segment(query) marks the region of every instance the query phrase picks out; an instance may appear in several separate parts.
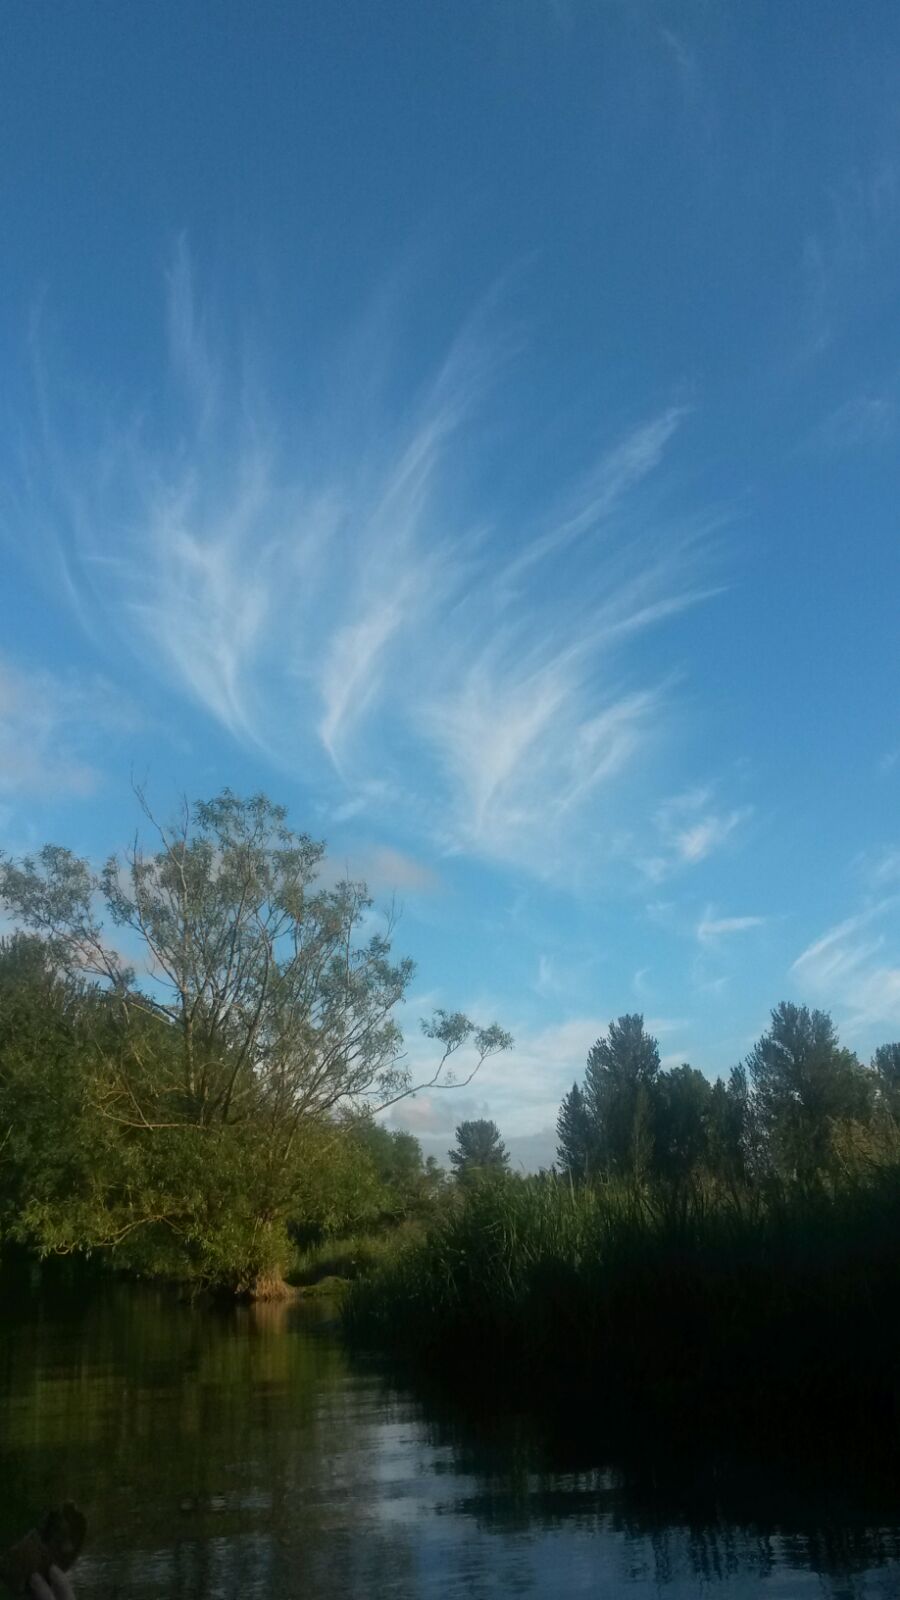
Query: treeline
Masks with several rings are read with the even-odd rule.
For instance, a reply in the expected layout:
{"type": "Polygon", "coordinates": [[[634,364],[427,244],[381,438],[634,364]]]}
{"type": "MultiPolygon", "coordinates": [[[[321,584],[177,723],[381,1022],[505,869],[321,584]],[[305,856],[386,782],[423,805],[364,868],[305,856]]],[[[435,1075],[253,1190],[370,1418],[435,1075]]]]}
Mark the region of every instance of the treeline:
{"type": "Polygon", "coordinates": [[[688,1063],[663,1071],[657,1041],[648,1034],[641,1015],[623,1015],[590,1050],[584,1079],[564,1097],[558,1120],[558,1166],[574,1181],[620,1180],[635,1184],[681,1185],[702,1178],[715,1180],[734,1193],[772,1177],[807,1186],[872,1161],[891,1160],[900,1147],[900,1042],[879,1046],[869,1067],[841,1043],[828,1013],[785,1002],[773,1009],[770,1028],[728,1078],[713,1082],[688,1063]]]}
{"type": "Polygon", "coordinates": [[[894,1334],[900,1318],[900,1045],[884,1045],[867,1067],[841,1045],[828,1014],[783,1003],[772,1012],[771,1026],[728,1080],[712,1083],[687,1065],[665,1072],[640,1016],[622,1016],[591,1049],[583,1084],[575,1084],[560,1109],[558,1167],[530,1178],[484,1171],[435,1214],[424,1236],[351,1293],[344,1312],[351,1337],[393,1349],[412,1364],[471,1385],[512,1386],[518,1403],[546,1403],[631,1436],[641,1423],[688,1432],[746,1430],[790,1444],[814,1438],[825,1448],[852,1435],[867,1448],[900,1435],[900,1372],[894,1334]]]}
{"type": "Polygon", "coordinates": [[[393,956],[390,925],[374,931],[364,884],[321,882],[324,846],[289,828],[284,810],[260,795],[244,802],[228,791],[160,826],[143,806],[155,847],[133,846],[98,870],[60,846],[47,846],[33,858],[0,861],[0,903],[20,930],[0,946],[0,1239],[43,1254],[92,1254],[132,1271],[251,1293],[274,1292],[297,1249],[325,1235],[388,1224],[428,1208],[442,1180],[412,1138],[383,1130],[374,1116],[419,1088],[442,1088],[451,1056],[461,1081],[469,1081],[486,1057],[512,1043],[499,1026],[477,1027],[462,1013],[439,1011],[422,1024],[433,1064],[414,1078],[395,1015],[413,977],[413,963],[393,956]]]}

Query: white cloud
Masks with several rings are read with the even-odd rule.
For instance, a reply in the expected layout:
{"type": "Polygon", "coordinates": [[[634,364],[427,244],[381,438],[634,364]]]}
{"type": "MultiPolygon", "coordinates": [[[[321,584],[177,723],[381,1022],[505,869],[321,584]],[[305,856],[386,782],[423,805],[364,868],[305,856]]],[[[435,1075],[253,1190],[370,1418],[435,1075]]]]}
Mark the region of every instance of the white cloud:
{"type": "Polygon", "coordinates": [[[404,852],[390,846],[378,846],[364,853],[360,861],[360,875],[372,892],[427,894],[433,893],[440,888],[441,880],[439,875],[432,867],[404,852]]]}
{"type": "Polygon", "coordinates": [[[801,261],[802,300],[801,317],[804,353],[811,358],[821,354],[839,334],[858,306],[865,303],[879,280],[888,287],[892,280],[900,188],[900,171],[892,155],[866,169],[852,168],[824,191],[822,212],[817,227],[803,238],[801,261]]]}
{"type": "Polygon", "coordinates": [[[132,709],[110,684],[98,677],[82,678],[20,668],[0,658],[0,794],[18,800],[64,794],[85,798],[94,793],[100,781],[100,756],[110,734],[121,733],[135,724],[132,709]]]}
{"type": "MultiPolygon", "coordinates": [[[[529,527],[482,528],[470,512],[485,464],[472,427],[500,357],[477,317],[460,334],[439,371],[402,414],[384,406],[360,423],[356,396],[340,394],[334,407],[294,432],[272,420],[267,404],[198,300],[186,245],[180,244],[168,279],[171,391],[156,421],[98,428],[97,458],[67,461],[59,445],[31,473],[33,527],[56,515],[55,555],[82,617],[113,648],[123,644],[247,745],[328,788],[339,814],[396,812],[446,850],[463,849],[547,874],[579,856],[600,799],[656,736],[669,698],[662,684],[627,682],[621,654],[629,641],[716,592],[700,580],[720,519],[707,515],[679,519],[661,514],[661,467],[689,413],[676,405],[613,434],[594,466],[529,527]],[[50,507],[35,484],[53,483],[50,507]]],[[[692,860],[715,846],[700,817],[680,848],[692,860]]]]}
{"type": "Polygon", "coordinates": [[[698,941],[702,944],[715,944],[721,939],[736,934],[758,928],[764,925],[767,919],[757,915],[718,917],[714,915],[714,908],[709,906],[697,926],[696,933],[698,941]]]}
{"type": "Polygon", "coordinates": [[[829,415],[818,430],[817,441],[828,450],[833,452],[885,445],[895,437],[900,421],[900,409],[895,398],[890,395],[863,394],[845,402],[829,415]]]}
{"type": "Polygon", "coordinates": [[[748,807],[736,809],[724,815],[707,815],[678,834],[674,840],[676,854],[683,862],[694,863],[701,861],[720,847],[732,833],[751,814],[748,807]]]}
{"type": "Polygon", "coordinates": [[[660,883],[680,868],[696,865],[721,849],[729,840],[752,816],[753,808],[747,805],[722,811],[713,807],[713,790],[707,786],[699,786],[672,797],[660,806],[655,817],[658,849],[651,854],[642,857],[639,862],[642,871],[651,882],[660,883]]]}
{"type": "MultiPolygon", "coordinates": [[[[551,1162],[555,1151],[555,1129],[560,1103],[574,1081],[583,1080],[589,1048],[608,1031],[610,1016],[578,1016],[535,1031],[513,1026],[515,1043],[511,1052],[488,1059],[469,1089],[428,1092],[395,1106],[390,1115],[391,1125],[410,1129],[421,1139],[425,1151],[444,1160],[456,1123],[470,1116],[494,1119],[515,1158],[533,1168],[551,1162]],[[548,1129],[553,1134],[548,1146],[548,1129]]],[[[647,1031],[663,1041],[684,1034],[689,1025],[685,1018],[647,1017],[647,1031]]],[[[413,1069],[431,1059],[409,1032],[409,1043],[413,1069]]],[[[679,1064],[687,1057],[684,1049],[674,1049],[662,1058],[665,1064],[679,1064]]],[[[472,1008],[470,1013],[488,1016],[491,1008],[472,1008]]]]}
{"type": "Polygon", "coordinates": [[[893,897],[884,899],[832,928],[802,952],[792,965],[791,972],[826,1006],[840,1008],[848,1014],[850,1023],[861,1027],[877,1024],[900,1027],[900,933],[895,926],[887,934],[881,925],[897,907],[897,899],[893,897]]]}
{"type": "Polygon", "coordinates": [[[871,872],[871,880],[876,888],[883,888],[900,882],[900,849],[895,848],[884,850],[873,865],[871,872]]]}

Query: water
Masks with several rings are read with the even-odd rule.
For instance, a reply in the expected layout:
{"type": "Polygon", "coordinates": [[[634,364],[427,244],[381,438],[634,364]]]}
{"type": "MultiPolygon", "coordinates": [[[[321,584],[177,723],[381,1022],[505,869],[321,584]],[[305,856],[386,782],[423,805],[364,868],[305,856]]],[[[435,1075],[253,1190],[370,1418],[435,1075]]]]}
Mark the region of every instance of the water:
{"type": "Polygon", "coordinates": [[[729,1600],[900,1596],[900,1518],[891,1495],[862,1489],[854,1473],[777,1478],[758,1466],[748,1480],[666,1465],[666,1449],[646,1474],[590,1458],[590,1447],[547,1443],[524,1418],[454,1419],[348,1360],[314,1308],[292,1305],[218,1312],[178,1304],[168,1295],[118,1286],[77,1301],[71,1293],[27,1300],[7,1293],[0,1331],[0,1535],[5,1543],[28,1526],[41,1507],[70,1495],[84,1507],[90,1522],[89,1546],[77,1570],[79,1598],[201,1600],[378,1597],[414,1600],[512,1596],[685,1600],[703,1595],[729,1600]]]}

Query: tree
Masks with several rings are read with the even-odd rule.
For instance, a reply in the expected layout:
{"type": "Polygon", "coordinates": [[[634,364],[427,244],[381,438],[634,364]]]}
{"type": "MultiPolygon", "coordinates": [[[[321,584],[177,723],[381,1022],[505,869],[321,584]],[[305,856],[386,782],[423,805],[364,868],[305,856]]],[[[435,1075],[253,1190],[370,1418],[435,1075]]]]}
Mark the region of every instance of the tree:
{"type": "Polygon", "coordinates": [[[708,1079],[698,1070],[685,1063],[657,1076],[653,1090],[654,1122],[653,1168],[657,1175],[676,1185],[682,1184],[707,1162],[709,1147],[709,1129],[708,1122],[713,1089],[708,1079]]]}
{"type": "Polygon", "coordinates": [[[560,1168],[574,1181],[583,1181],[589,1177],[592,1163],[593,1130],[583,1094],[576,1081],[563,1100],[557,1121],[557,1135],[558,1139],[557,1156],[560,1168]]]}
{"type": "Polygon", "coordinates": [[[770,1162],[783,1175],[805,1183],[813,1181],[829,1165],[835,1128],[842,1123],[865,1123],[871,1118],[873,1099],[871,1076],[860,1064],[853,1052],[840,1046],[832,1019],[827,1013],[785,1002],[773,1009],[770,1029],[762,1036],[747,1059],[747,1070],[770,1162]]]}
{"type": "Polygon", "coordinates": [[[477,1175],[494,1174],[508,1170],[509,1157],[496,1124],[492,1120],[478,1119],[461,1122],[455,1130],[456,1148],[449,1152],[449,1158],[458,1180],[465,1180],[477,1175]]]}
{"type": "Polygon", "coordinates": [[[467,1046],[473,1050],[466,1083],[490,1054],[509,1048],[511,1037],[496,1025],[479,1029],[461,1013],[437,1012],[422,1029],[440,1047],[434,1071],[416,1084],[405,1062],[395,1011],[413,975],[413,963],[392,958],[390,922],[382,932],[364,933],[371,903],[361,883],[318,884],[325,847],[288,827],[285,810],[261,795],[243,801],[226,789],[216,799],[187,808],[173,826],[158,824],[138,795],[157,842],[149,854],[137,839],[123,857],[111,856],[99,873],[60,846],[46,846],[36,859],[0,862],[0,898],[20,923],[42,935],[51,964],[70,982],[91,983],[98,998],[93,1017],[90,1100],[94,1115],[118,1135],[120,1148],[141,1151],[142,1187],[129,1189],[134,1224],[168,1228],[191,1245],[210,1272],[245,1283],[276,1267],[302,1182],[303,1164],[339,1133],[335,1120],[343,1110],[379,1109],[421,1089],[440,1090],[454,1083],[447,1063],[467,1046]]]}
{"type": "Polygon", "coordinates": [[[399,1220],[430,1204],[443,1181],[443,1173],[432,1157],[426,1164],[418,1138],[408,1131],[389,1129],[368,1115],[350,1120],[348,1126],[354,1144],[371,1165],[379,1188],[378,1215],[381,1219],[399,1220]]]}
{"type": "Polygon", "coordinates": [[[643,1016],[630,1013],[611,1023],[607,1037],[599,1039],[589,1051],[584,1089],[584,1101],[594,1132],[598,1167],[607,1174],[641,1180],[646,1174],[651,1164],[653,1141],[653,1093],[660,1067],[658,1044],[645,1030],[643,1016]]]}
{"type": "Polygon", "coordinates": [[[877,1048],[873,1057],[872,1067],[875,1078],[877,1092],[880,1104],[895,1120],[900,1120],[900,1042],[886,1043],[877,1048]]]}
{"type": "Polygon", "coordinates": [[[750,1094],[746,1069],[742,1065],[732,1069],[727,1082],[718,1078],[712,1087],[707,1114],[707,1157],[710,1172],[725,1184],[735,1197],[744,1189],[750,1176],[759,1170],[761,1163],[757,1133],[758,1121],[750,1094]]]}

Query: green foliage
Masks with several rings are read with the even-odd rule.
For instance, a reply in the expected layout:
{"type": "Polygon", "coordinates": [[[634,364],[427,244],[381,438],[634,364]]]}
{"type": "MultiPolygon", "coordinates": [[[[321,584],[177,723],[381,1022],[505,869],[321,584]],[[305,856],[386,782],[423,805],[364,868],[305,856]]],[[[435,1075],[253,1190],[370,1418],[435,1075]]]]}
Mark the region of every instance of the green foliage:
{"type": "Polygon", "coordinates": [[[461,1122],[455,1130],[456,1147],[449,1152],[450,1163],[458,1180],[467,1181],[504,1172],[508,1168],[509,1157],[496,1124],[487,1118],[461,1122]]]}
{"type": "Polygon", "coordinates": [[[584,1100],[595,1134],[596,1163],[599,1169],[612,1175],[640,1180],[648,1170],[652,1159],[654,1135],[653,1120],[653,1093],[660,1068],[659,1050],[656,1041],[646,1033],[642,1015],[624,1015],[610,1024],[608,1036],[597,1041],[589,1052],[584,1087],[584,1100]]]}
{"type": "Polygon", "coordinates": [[[409,1137],[362,1131],[372,1112],[424,1087],[449,1084],[448,1059],[469,1048],[468,1082],[487,1057],[512,1043],[496,1024],[481,1029],[460,1013],[439,1012],[423,1027],[442,1050],[433,1077],[415,1085],[405,1064],[395,1009],[406,993],[414,965],[392,957],[390,930],[369,932],[370,900],[358,882],[322,887],[317,880],[324,847],[288,827],[285,810],[261,796],[242,801],[227,790],[166,826],[157,824],[140,796],[156,845],[148,854],[139,841],[97,873],[62,847],[48,845],[33,858],[0,861],[0,901],[25,930],[0,952],[0,1227],[43,1252],[111,1250],[119,1265],[243,1290],[281,1270],[291,1248],[288,1230],[302,1226],[324,1233],[363,1224],[386,1211],[402,1216],[435,1182],[409,1137]]]}
{"type": "Polygon", "coordinates": [[[583,1091],[576,1084],[563,1101],[558,1122],[560,1167],[575,1179],[625,1180],[639,1187],[663,1184],[674,1190],[701,1179],[714,1179],[732,1193],[772,1176],[807,1185],[825,1180],[836,1167],[845,1167],[853,1150],[883,1149],[900,1104],[900,1046],[883,1046],[869,1071],[840,1043],[828,1014],[785,1003],[773,1010],[771,1028],[757,1043],[744,1065],[734,1068],[727,1081],[712,1082],[686,1063],[664,1072],[655,1041],[647,1035],[640,1015],[622,1016],[589,1051],[583,1091]]]}
{"type": "Polygon", "coordinates": [[[900,1114],[900,1041],[881,1045],[875,1052],[872,1063],[876,1093],[880,1107],[891,1117],[897,1119],[900,1114]]]}
{"type": "Polygon", "coordinates": [[[755,1107],[771,1165],[781,1175],[807,1183],[815,1180],[828,1166],[834,1129],[842,1123],[864,1123],[871,1119],[874,1098],[871,1078],[851,1050],[840,1047],[832,1019],[825,1013],[783,1002],[773,1010],[770,1030],[757,1042],[746,1063],[753,1090],[755,1107]]]}
{"type": "Polygon", "coordinates": [[[584,1095],[576,1081],[563,1100],[557,1121],[558,1157],[560,1168],[574,1181],[584,1181],[590,1176],[593,1166],[593,1125],[585,1103],[584,1095]]]}
{"type": "Polygon", "coordinates": [[[286,1274],[288,1282],[296,1286],[307,1287],[326,1281],[331,1284],[356,1280],[387,1266],[424,1235],[421,1222],[407,1221],[380,1231],[365,1231],[328,1236],[316,1244],[297,1250],[286,1274]]]}
{"type": "Polygon", "coordinates": [[[709,1162],[712,1085],[703,1074],[687,1064],[657,1075],[653,1096],[653,1117],[654,1133],[653,1166],[656,1174],[674,1184],[682,1184],[709,1162]]]}

